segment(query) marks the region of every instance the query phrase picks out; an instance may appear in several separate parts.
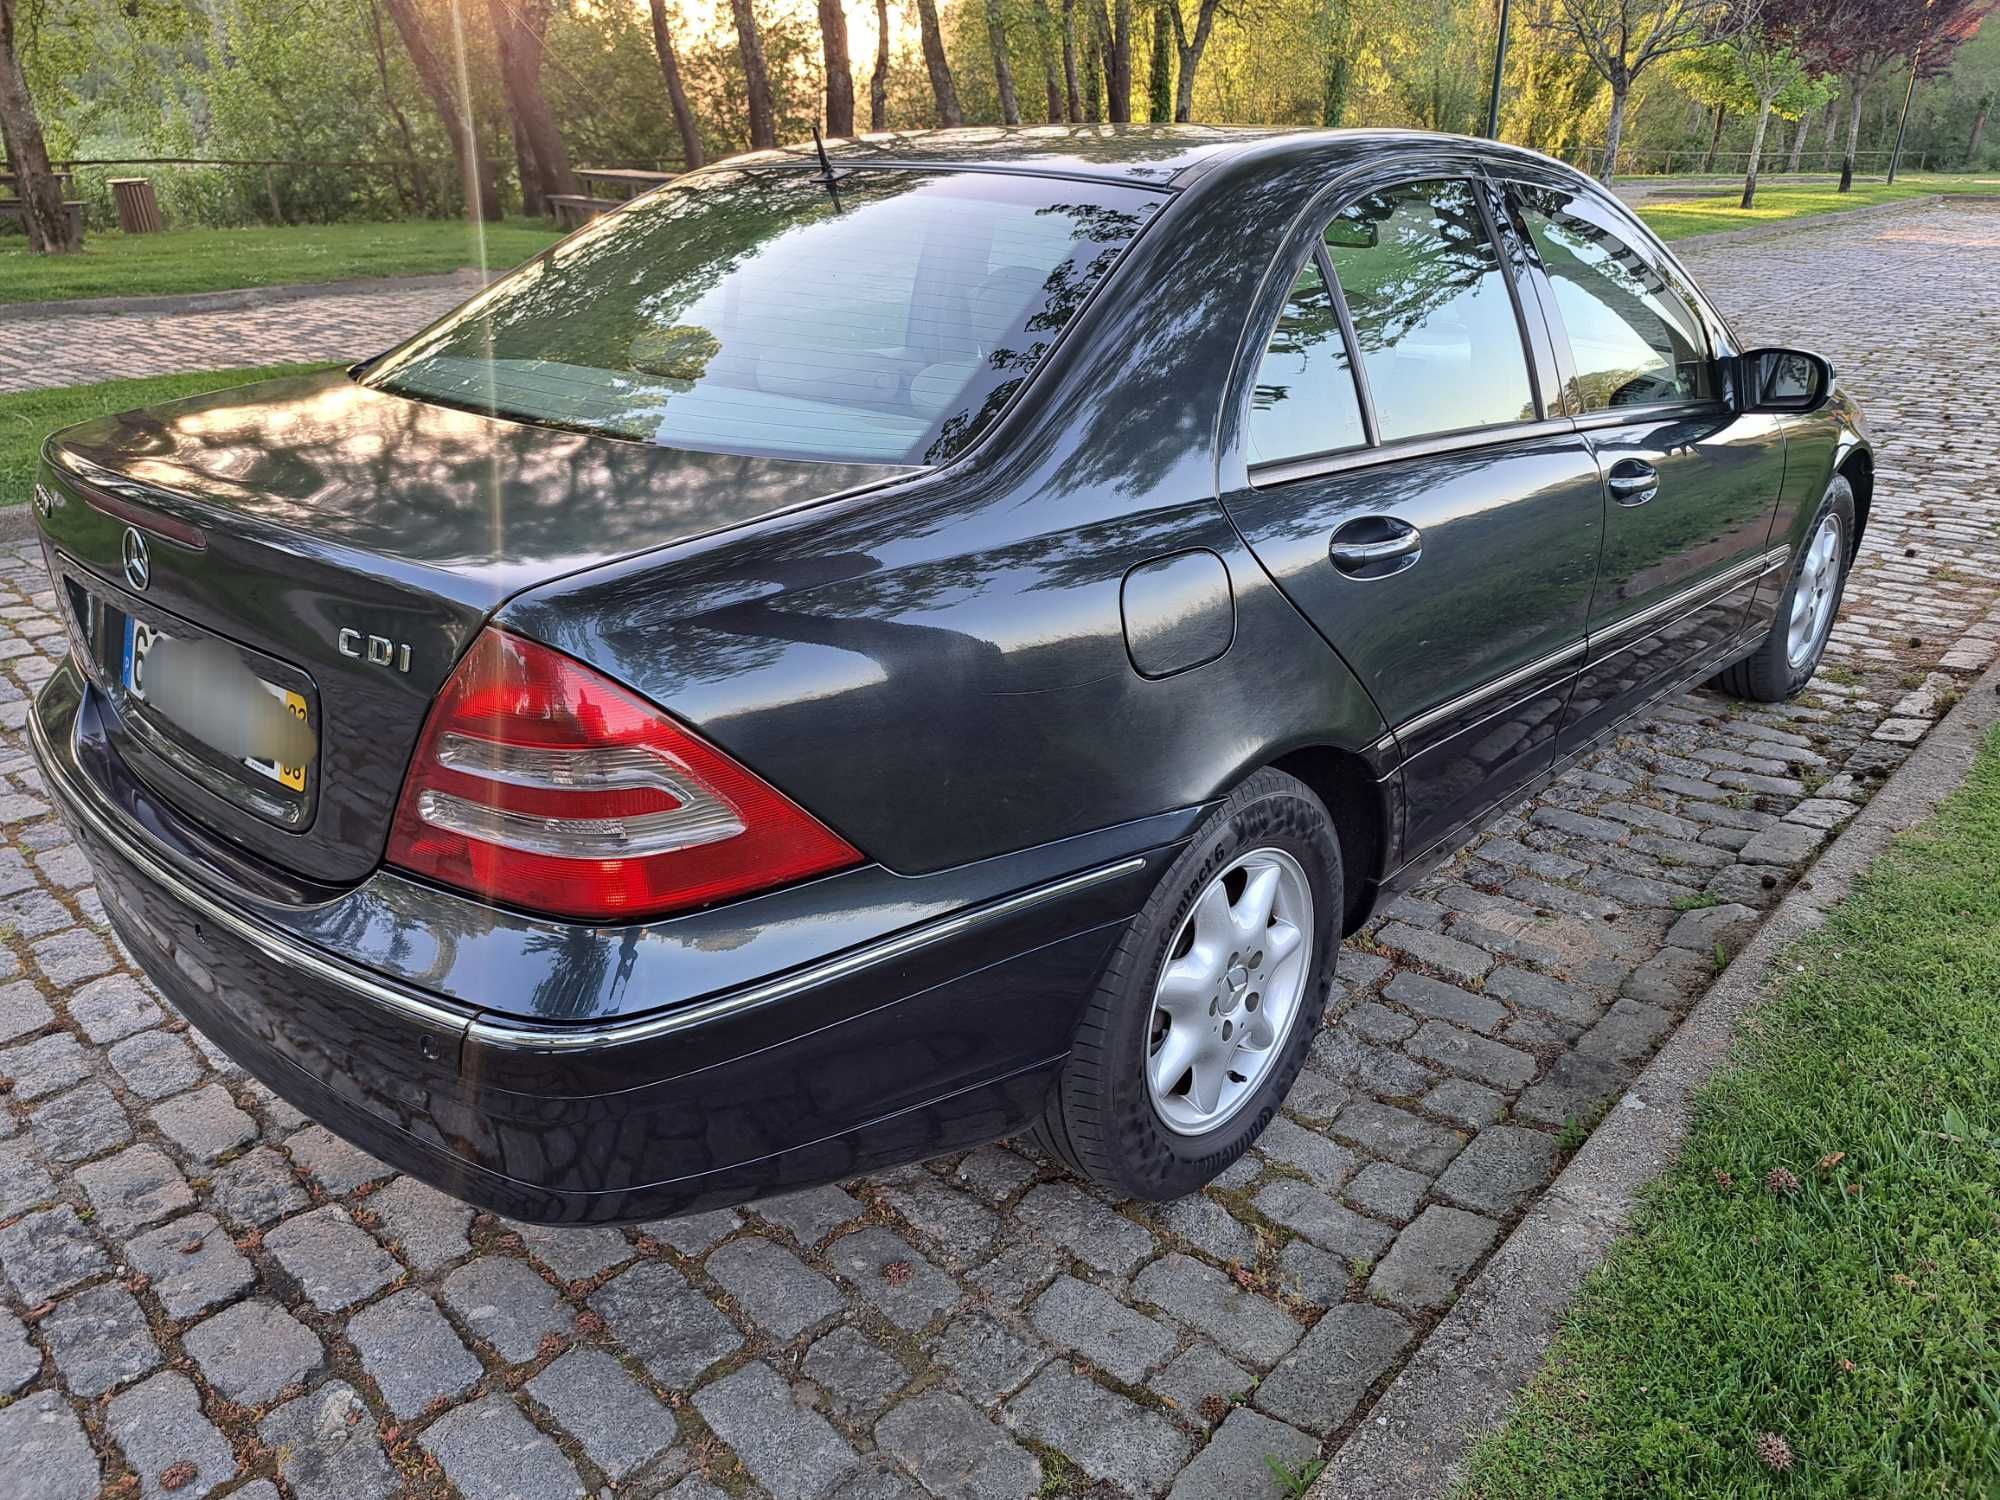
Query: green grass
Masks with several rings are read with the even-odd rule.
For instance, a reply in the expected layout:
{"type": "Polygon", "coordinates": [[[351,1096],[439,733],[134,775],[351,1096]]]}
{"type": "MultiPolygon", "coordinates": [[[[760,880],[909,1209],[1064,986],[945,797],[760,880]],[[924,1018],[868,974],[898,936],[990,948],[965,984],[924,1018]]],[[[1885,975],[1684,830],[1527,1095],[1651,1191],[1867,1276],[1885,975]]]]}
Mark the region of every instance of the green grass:
{"type": "Polygon", "coordinates": [[[1749,1022],[1736,1065],[1705,1092],[1685,1154],[1648,1195],[1635,1230],[1587,1285],[1542,1371],[1517,1404],[1508,1426],[1476,1450],[1463,1493],[1480,1497],[2000,1495],[2000,878],[2000,731],[1995,731],[1967,782],[1931,823],[1899,840],[1816,935],[1785,958],[1776,990],[1749,1022]]]}
{"type": "Polygon", "coordinates": [[[1740,178],[1733,189],[1718,188],[1717,196],[1686,199],[1660,198],[1639,203],[1634,210],[1662,238],[1667,240],[1724,230],[1763,226],[1881,203],[1945,193],[1970,192],[2000,194],[2000,174],[1901,176],[1894,186],[1876,182],[1857,182],[1850,192],[1841,195],[1833,182],[1788,186],[1782,177],[1762,177],[1753,209],[1740,210],[1740,178]]]}
{"type": "MultiPolygon", "coordinates": [[[[320,282],[362,277],[435,273],[483,264],[479,238],[467,223],[456,221],[415,221],[265,228],[173,230],[154,235],[130,236],[114,232],[88,234],[80,255],[40,256],[30,253],[22,236],[0,236],[0,303],[34,302],[91,297],[179,293],[320,282]]],[[[496,270],[515,266],[554,242],[557,233],[537,220],[512,220],[484,226],[484,264],[496,270]]]]}
{"type": "Polygon", "coordinates": [[[107,381],[85,385],[0,395],[0,508],[27,502],[42,442],[50,433],[88,418],[264,379],[331,368],[324,363],[280,365],[107,381]]]}

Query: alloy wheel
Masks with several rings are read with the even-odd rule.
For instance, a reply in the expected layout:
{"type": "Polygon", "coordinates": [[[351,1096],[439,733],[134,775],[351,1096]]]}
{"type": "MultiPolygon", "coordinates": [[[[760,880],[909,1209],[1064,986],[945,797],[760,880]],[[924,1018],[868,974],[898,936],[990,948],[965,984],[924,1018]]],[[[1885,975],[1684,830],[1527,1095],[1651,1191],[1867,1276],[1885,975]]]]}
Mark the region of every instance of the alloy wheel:
{"type": "Polygon", "coordinates": [[[1177,933],[1155,987],[1145,1066],[1150,1099],[1163,1124],[1179,1135],[1205,1134],[1232,1118],[1255,1094],[1282,1053],[1310,978],[1314,915],[1311,887],[1299,862],[1282,850],[1262,847],[1240,856],[1208,883],[1177,933]]]}
{"type": "Polygon", "coordinates": [[[1830,626],[1841,575],[1843,533],[1838,515],[1830,509],[1816,530],[1803,557],[1788,624],[1787,659],[1794,672],[1812,663],[1830,626]]]}

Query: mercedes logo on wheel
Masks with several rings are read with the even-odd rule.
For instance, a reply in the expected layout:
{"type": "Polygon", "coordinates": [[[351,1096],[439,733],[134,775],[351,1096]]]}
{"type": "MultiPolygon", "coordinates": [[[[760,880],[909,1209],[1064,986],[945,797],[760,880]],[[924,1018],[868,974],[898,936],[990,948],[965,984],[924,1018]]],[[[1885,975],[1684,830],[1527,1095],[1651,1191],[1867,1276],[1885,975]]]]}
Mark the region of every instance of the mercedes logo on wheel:
{"type": "Polygon", "coordinates": [[[124,534],[122,550],[124,576],[134,591],[145,591],[150,579],[150,557],[148,544],[143,534],[136,528],[128,527],[124,534]]]}

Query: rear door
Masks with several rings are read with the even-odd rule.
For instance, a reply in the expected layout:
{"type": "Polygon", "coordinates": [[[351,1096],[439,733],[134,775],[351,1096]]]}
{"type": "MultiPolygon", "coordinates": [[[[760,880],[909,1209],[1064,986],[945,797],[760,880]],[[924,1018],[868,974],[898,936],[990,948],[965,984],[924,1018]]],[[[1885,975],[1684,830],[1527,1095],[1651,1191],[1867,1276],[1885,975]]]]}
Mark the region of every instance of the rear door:
{"type": "Polygon", "coordinates": [[[1565,749],[1585,743],[1668,688],[1705,673],[1740,636],[1758,579],[1773,562],[1765,556],[1785,462],[1782,422],[1771,415],[1735,413],[1725,401],[1716,359],[1722,328],[1709,318],[1650,236],[1590,189],[1552,177],[1542,182],[1510,181],[1506,196],[1537,261],[1536,294],[1544,306],[1570,408],[1603,468],[1608,498],[1603,553],[1589,616],[1589,652],[1562,735],[1565,749]]]}
{"type": "Polygon", "coordinates": [[[1225,476],[1225,503],[1265,567],[1368,687],[1404,753],[1407,853],[1418,854],[1552,764],[1556,730],[1579,659],[1602,529],[1602,489],[1589,445],[1545,405],[1552,367],[1538,321],[1525,320],[1504,258],[1519,248],[1498,233],[1470,164],[1464,172],[1385,182],[1354,195],[1292,265],[1284,305],[1244,385],[1240,480],[1225,476]]]}

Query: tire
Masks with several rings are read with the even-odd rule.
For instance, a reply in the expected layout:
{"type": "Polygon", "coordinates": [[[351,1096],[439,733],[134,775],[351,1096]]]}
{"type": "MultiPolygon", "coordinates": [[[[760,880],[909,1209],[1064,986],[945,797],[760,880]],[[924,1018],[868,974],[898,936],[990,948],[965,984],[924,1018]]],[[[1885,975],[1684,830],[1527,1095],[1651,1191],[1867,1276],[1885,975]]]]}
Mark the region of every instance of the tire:
{"type": "Polygon", "coordinates": [[[1201,826],[1126,931],[1087,1003],[1071,1050],[1033,1134],[1041,1145],[1075,1172],[1120,1195],[1158,1201],[1193,1193],[1236,1161],[1268,1125],[1295,1080],[1319,1026],[1340,939],[1343,881],[1338,833],[1325,805],[1305,784],[1282,772],[1264,768],[1250,776],[1201,826]],[[1192,1046],[1204,1049],[1175,1088],[1154,1083],[1192,1046]],[[1267,887],[1272,894],[1268,922],[1255,916],[1267,887]],[[1161,981],[1171,963],[1176,976],[1162,993],[1161,981]]]}
{"type": "Polygon", "coordinates": [[[1804,689],[1817,670],[1833,621],[1837,616],[1855,545],[1855,514],[1852,488],[1844,477],[1835,475],[1804,533],[1806,538],[1770,629],[1750,654],[1712,679],[1712,685],[1733,696],[1750,701],[1772,703],[1793,697],[1804,689]],[[1815,570],[1815,548],[1827,526],[1837,527],[1830,564],[1831,577],[1815,570]],[[1801,612],[1816,623],[1801,655],[1793,635],[1794,615],[1801,612]],[[1814,605],[1813,589],[1824,590],[1818,597],[1823,615],[1814,605]]]}

